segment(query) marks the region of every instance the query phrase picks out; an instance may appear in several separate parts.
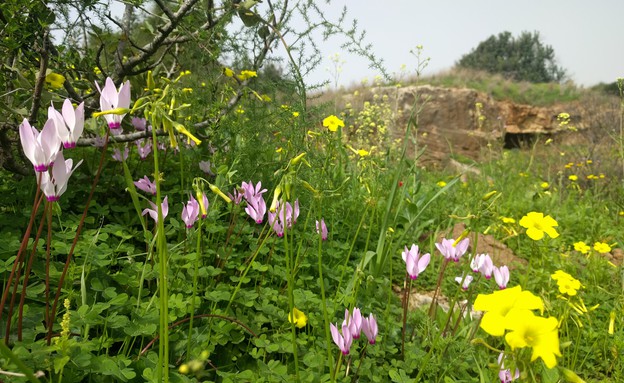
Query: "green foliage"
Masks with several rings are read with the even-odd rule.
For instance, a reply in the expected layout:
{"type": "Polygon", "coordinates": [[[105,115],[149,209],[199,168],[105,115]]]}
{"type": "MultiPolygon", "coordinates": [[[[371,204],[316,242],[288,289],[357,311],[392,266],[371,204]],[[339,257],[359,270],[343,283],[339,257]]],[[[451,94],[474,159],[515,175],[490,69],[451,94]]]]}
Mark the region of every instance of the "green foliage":
{"type": "Polygon", "coordinates": [[[555,51],[552,47],[543,43],[538,32],[523,32],[517,37],[513,37],[510,32],[506,31],[491,36],[480,44],[469,53],[462,56],[457,63],[458,67],[482,70],[492,73],[500,74],[504,77],[520,81],[527,81],[535,83],[560,82],[565,78],[566,74],[564,69],[556,65],[555,51]]]}

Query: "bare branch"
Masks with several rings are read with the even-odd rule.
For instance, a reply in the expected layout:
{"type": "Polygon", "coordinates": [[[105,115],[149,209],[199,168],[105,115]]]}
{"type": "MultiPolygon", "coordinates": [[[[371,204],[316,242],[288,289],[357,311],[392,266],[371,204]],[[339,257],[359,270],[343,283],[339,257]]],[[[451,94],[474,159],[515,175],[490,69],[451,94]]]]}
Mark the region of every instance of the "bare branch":
{"type": "MultiPolygon", "coordinates": [[[[140,139],[148,138],[152,137],[152,131],[140,131],[136,132],[118,135],[109,135],[109,140],[116,143],[133,142],[140,139]]],[[[77,143],[77,146],[92,146],[96,144],[100,138],[97,137],[91,137],[87,138],[80,138],[77,143]]],[[[159,129],[156,133],[157,136],[164,136],[168,134],[167,132],[159,129]]]]}
{"type": "Polygon", "coordinates": [[[171,15],[170,20],[163,27],[158,29],[158,32],[152,41],[144,46],[144,51],[137,55],[132,56],[124,63],[122,63],[121,67],[115,75],[118,80],[129,74],[137,65],[144,63],[160,49],[163,43],[175,29],[184,17],[189,13],[190,13],[194,5],[200,1],[198,0],[186,0],[179,8],[177,12],[171,15]]]}
{"type": "Polygon", "coordinates": [[[31,124],[35,124],[37,119],[37,113],[38,113],[41,101],[41,95],[44,87],[46,75],[48,60],[48,43],[47,45],[48,37],[48,31],[46,28],[42,41],[41,56],[39,60],[39,72],[36,80],[32,103],[30,112],[29,116],[29,120],[31,124]]]}

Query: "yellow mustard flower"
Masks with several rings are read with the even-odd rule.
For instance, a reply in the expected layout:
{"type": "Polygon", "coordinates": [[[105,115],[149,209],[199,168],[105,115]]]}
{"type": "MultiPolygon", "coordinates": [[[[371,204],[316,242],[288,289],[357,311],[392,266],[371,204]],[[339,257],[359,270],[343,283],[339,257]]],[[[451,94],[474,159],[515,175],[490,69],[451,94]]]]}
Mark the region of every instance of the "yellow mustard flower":
{"type": "Polygon", "coordinates": [[[571,181],[574,182],[578,180],[578,176],[574,175],[571,175],[567,178],[571,181]]]}
{"type": "Polygon", "coordinates": [[[612,250],[609,244],[602,242],[595,242],[593,247],[596,252],[603,254],[609,253],[612,250]]]}
{"type": "Polygon", "coordinates": [[[243,70],[238,76],[238,79],[242,81],[246,80],[253,77],[257,77],[257,73],[254,71],[247,70],[243,70]]]}
{"type": "Polygon", "coordinates": [[[360,150],[357,150],[357,154],[361,157],[364,157],[370,155],[370,152],[366,150],[362,149],[358,149],[360,150]]]}
{"type": "Polygon", "coordinates": [[[444,187],[448,184],[444,181],[438,181],[436,185],[440,187],[444,187]]]}
{"type": "Polygon", "coordinates": [[[519,285],[514,287],[503,289],[490,294],[479,294],[475,300],[474,305],[474,310],[485,312],[480,323],[480,327],[489,334],[495,336],[502,336],[505,332],[510,313],[520,310],[527,311],[538,309],[543,312],[544,307],[542,299],[536,296],[529,291],[523,291],[519,285]]]}
{"type": "Polygon", "coordinates": [[[65,81],[65,77],[62,75],[57,73],[51,72],[45,76],[45,83],[48,87],[56,90],[62,88],[65,81]]]}
{"type": "Polygon", "coordinates": [[[543,318],[535,315],[530,310],[513,310],[510,314],[507,323],[507,327],[510,331],[506,334],[505,339],[512,349],[530,347],[532,348],[532,352],[531,361],[541,358],[548,369],[557,366],[556,356],[561,356],[559,344],[558,327],[558,320],[554,317],[543,318]]]}
{"type": "Polygon", "coordinates": [[[614,333],[615,321],[616,315],[615,311],[611,311],[610,315],[610,319],[608,329],[608,333],[609,335],[613,335],[614,333]]]}
{"type": "Polygon", "coordinates": [[[549,237],[553,238],[557,238],[559,234],[554,227],[558,227],[558,223],[550,215],[544,216],[544,213],[534,212],[530,212],[522,218],[519,223],[522,227],[527,228],[526,233],[532,240],[540,240],[544,237],[544,233],[548,234],[549,237]]]}
{"type": "Polygon", "coordinates": [[[550,276],[554,279],[557,283],[560,293],[565,294],[569,296],[574,296],[581,287],[580,281],[576,279],[569,274],[561,270],[558,270],[550,276]]]}
{"type": "Polygon", "coordinates": [[[345,126],[343,120],[342,120],[334,115],[330,115],[323,120],[323,126],[328,128],[330,131],[335,132],[338,130],[338,127],[343,127],[345,126]]]}
{"type": "Polygon", "coordinates": [[[540,185],[541,188],[544,189],[548,189],[550,186],[548,182],[542,182],[540,185]]]}
{"type": "Polygon", "coordinates": [[[584,242],[583,241],[579,241],[574,243],[574,250],[575,250],[583,254],[588,254],[591,249],[591,247],[584,242]]]}
{"type": "Polygon", "coordinates": [[[500,217],[503,223],[510,224],[514,224],[516,222],[514,218],[506,217],[500,217]]]}
{"type": "Polygon", "coordinates": [[[306,326],[308,318],[307,317],[304,313],[296,308],[293,308],[293,312],[288,314],[288,320],[290,323],[294,323],[294,325],[298,328],[302,328],[306,326]]]}
{"type": "Polygon", "coordinates": [[[300,113],[295,111],[295,112],[292,113],[293,117],[295,117],[295,118],[299,117],[300,113]]]}
{"type": "Polygon", "coordinates": [[[234,75],[234,71],[231,69],[226,67],[224,68],[223,69],[223,74],[228,77],[233,77],[234,75]]]}

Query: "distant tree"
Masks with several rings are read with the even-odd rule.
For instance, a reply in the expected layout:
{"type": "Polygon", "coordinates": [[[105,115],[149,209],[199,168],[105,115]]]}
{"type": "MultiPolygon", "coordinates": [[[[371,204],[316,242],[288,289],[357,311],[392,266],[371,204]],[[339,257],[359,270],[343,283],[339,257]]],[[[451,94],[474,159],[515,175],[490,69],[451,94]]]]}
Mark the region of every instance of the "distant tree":
{"type": "Polygon", "coordinates": [[[520,81],[527,81],[536,83],[543,82],[560,82],[566,78],[566,70],[556,65],[554,49],[550,46],[543,43],[538,32],[522,32],[516,39],[510,32],[506,31],[499,34],[490,36],[487,40],[483,41],[469,53],[463,56],[457,63],[458,67],[474,69],[500,74],[504,77],[520,81]]]}

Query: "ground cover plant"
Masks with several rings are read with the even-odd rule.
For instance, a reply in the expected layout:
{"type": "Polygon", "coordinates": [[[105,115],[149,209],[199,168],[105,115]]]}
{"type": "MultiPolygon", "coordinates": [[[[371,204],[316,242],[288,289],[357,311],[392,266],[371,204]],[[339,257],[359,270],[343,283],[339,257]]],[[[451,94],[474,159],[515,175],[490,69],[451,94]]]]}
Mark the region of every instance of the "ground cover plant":
{"type": "MultiPolygon", "coordinates": [[[[299,77],[272,78],[252,59],[215,67],[203,78],[180,62],[157,63],[139,73],[119,75],[115,64],[84,75],[84,105],[54,82],[58,72],[32,72],[32,79],[50,83],[38,95],[53,102],[38,118],[21,113],[14,142],[27,161],[28,174],[2,173],[0,254],[3,292],[0,302],[0,381],[101,382],[356,382],[622,381],[624,282],[622,267],[622,127],[605,147],[565,146],[539,139],[527,150],[504,151],[491,145],[477,172],[431,171],[420,166],[418,111],[428,104],[417,105],[399,140],[390,137],[394,114],[381,97],[366,105],[337,109],[335,104],[310,107],[299,77]],[[481,251],[484,242],[494,240],[500,246],[481,251]],[[503,248],[515,255],[503,258],[503,248]]],[[[238,17],[254,38],[283,40],[276,22],[246,3],[229,11],[228,17],[238,17]]],[[[426,65],[417,46],[415,70],[417,79],[426,65]]]]}

